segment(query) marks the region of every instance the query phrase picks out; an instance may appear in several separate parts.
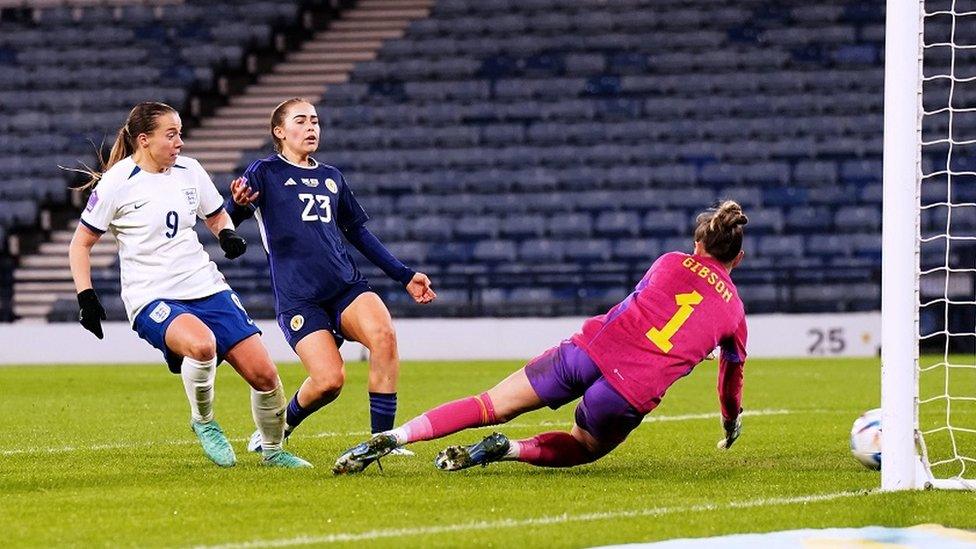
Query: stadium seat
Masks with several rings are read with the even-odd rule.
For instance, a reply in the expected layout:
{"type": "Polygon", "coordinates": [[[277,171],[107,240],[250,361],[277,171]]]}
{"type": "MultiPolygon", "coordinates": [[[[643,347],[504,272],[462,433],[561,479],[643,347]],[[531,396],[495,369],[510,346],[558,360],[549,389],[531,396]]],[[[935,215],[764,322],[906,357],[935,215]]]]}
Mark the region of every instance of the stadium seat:
{"type": "Polygon", "coordinates": [[[641,225],[640,218],[637,213],[619,211],[615,212],[611,211],[602,213],[597,217],[595,225],[595,231],[597,235],[608,237],[617,237],[636,236],[640,231],[641,225]]]}
{"type": "Polygon", "coordinates": [[[592,220],[590,214],[580,213],[572,213],[570,214],[556,215],[550,218],[547,223],[547,233],[556,238],[571,237],[586,237],[593,233],[592,220]]]}
{"type": "Polygon", "coordinates": [[[672,210],[663,210],[661,211],[651,211],[644,215],[642,225],[644,234],[658,236],[680,234],[688,234],[688,219],[682,211],[672,210]]]}
{"type": "Polygon", "coordinates": [[[564,242],[546,239],[529,239],[520,244],[518,256],[519,260],[526,263],[556,263],[563,260],[564,256],[564,242]]]}
{"type": "Polygon", "coordinates": [[[472,257],[476,260],[488,263],[513,262],[517,256],[515,244],[510,241],[498,240],[500,241],[483,240],[476,243],[473,249],[472,257]]]}

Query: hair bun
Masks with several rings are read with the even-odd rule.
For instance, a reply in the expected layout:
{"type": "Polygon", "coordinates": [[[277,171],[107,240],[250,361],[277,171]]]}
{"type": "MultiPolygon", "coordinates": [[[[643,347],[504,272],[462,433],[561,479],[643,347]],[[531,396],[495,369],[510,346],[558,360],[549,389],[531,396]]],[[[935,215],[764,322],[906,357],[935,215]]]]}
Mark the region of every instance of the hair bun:
{"type": "Polygon", "coordinates": [[[719,205],[715,212],[714,220],[718,225],[734,229],[734,228],[748,223],[748,219],[743,212],[741,205],[732,200],[726,200],[719,205]]]}

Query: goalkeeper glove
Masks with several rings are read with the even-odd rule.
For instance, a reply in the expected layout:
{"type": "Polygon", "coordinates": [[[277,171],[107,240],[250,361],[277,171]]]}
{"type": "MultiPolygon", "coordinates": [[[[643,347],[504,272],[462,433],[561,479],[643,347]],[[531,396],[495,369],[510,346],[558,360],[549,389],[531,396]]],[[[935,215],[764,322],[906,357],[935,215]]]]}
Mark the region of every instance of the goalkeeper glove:
{"type": "Polygon", "coordinates": [[[725,434],[725,437],[719,440],[717,444],[717,448],[722,449],[729,449],[732,445],[739,437],[741,433],[741,409],[740,412],[734,419],[723,419],[722,423],[725,434]]]}
{"type": "Polygon", "coordinates": [[[224,251],[226,259],[234,259],[242,255],[246,252],[247,245],[245,239],[236,233],[234,229],[225,228],[219,232],[218,237],[220,247],[224,251]]]}
{"type": "Polygon", "coordinates": [[[94,289],[90,288],[80,292],[77,296],[79,307],[79,320],[83,327],[92,333],[99,339],[103,339],[103,333],[101,324],[101,320],[106,320],[106,314],[102,306],[94,289]]]}

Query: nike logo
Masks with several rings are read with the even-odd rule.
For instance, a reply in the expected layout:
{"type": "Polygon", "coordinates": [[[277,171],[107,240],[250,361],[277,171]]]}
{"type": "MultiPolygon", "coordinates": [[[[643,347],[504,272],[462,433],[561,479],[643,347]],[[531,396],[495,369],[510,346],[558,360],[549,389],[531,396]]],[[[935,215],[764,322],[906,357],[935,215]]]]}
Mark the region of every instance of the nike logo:
{"type": "Polygon", "coordinates": [[[136,209],[139,209],[147,204],[148,204],[148,202],[144,202],[140,204],[138,204],[133,206],[135,210],[136,209]]]}

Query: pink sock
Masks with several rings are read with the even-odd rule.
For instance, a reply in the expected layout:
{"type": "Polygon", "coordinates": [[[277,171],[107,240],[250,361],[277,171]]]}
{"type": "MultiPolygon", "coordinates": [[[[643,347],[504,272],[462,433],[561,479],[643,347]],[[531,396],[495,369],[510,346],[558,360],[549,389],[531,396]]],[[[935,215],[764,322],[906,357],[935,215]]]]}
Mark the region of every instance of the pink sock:
{"type": "Polygon", "coordinates": [[[560,431],[543,433],[529,439],[517,441],[518,449],[518,456],[516,460],[538,466],[551,467],[569,467],[591,462],[599,457],[592,454],[569,433],[560,431]]]}
{"type": "Polygon", "coordinates": [[[487,393],[477,396],[468,397],[440,405],[409,421],[399,430],[406,435],[406,440],[400,440],[401,444],[410,443],[418,441],[436,439],[468,428],[498,424],[492,402],[487,393]]]}

